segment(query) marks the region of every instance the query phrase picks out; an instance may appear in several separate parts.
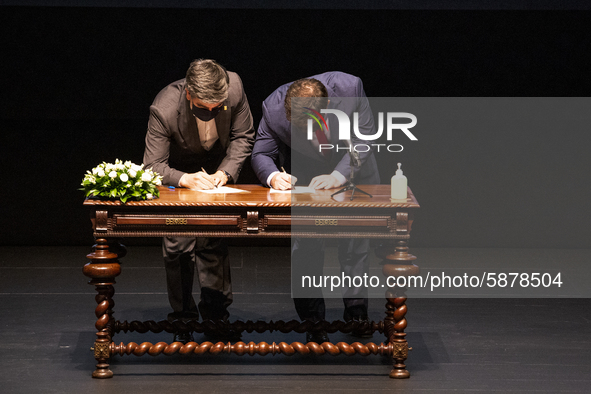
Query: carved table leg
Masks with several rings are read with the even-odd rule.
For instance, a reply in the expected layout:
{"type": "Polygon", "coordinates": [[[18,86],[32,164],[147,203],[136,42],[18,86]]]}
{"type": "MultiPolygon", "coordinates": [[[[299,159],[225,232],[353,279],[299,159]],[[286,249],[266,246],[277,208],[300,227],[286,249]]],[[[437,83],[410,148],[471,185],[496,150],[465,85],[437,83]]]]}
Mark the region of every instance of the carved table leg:
{"type": "MultiPolygon", "coordinates": [[[[408,378],[411,374],[405,369],[406,365],[404,363],[408,356],[408,350],[412,350],[408,346],[405,330],[407,323],[405,316],[407,312],[405,288],[390,288],[386,293],[386,314],[384,331],[389,342],[392,346],[393,352],[392,354],[393,368],[389,375],[392,378],[408,378]]],[[[385,276],[407,276],[419,274],[419,268],[411,262],[417,258],[408,253],[407,240],[397,240],[395,246],[385,246],[376,251],[377,256],[384,258],[382,271],[385,276]]]]}
{"type": "Polygon", "coordinates": [[[392,345],[393,351],[392,355],[393,363],[393,368],[389,375],[392,378],[406,378],[410,377],[410,373],[406,370],[406,366],[404,363],[408,356],[408,344],[404,330],[408,324],[405,318],[407,310],[405,303],[407,299],[403,297],[387,298],[386,309],[386,333],[388,340],[392,345]]]}
{"type": "Polygon", "coordinates": [[[97,362],[96,369],[92,375],[95,378],[109,378],[113,376],[108,363],[110,356],[110,346],[112,339],[114,322],[113,313],[114,301],[113,301],[115,277],[119,275],[121,270],[117,255],[109,250],[109,242],[103,238],[98,238],[93,252],[87,256],[91,261],[84,266],[83,273],[92,279],[87,283],[94,285],[98,294],[95,298],[98,305],[95,310],[95,314],[98,319],[95,324],[97,331],[97,338],[94,345],[94,355],[97,362]]]}

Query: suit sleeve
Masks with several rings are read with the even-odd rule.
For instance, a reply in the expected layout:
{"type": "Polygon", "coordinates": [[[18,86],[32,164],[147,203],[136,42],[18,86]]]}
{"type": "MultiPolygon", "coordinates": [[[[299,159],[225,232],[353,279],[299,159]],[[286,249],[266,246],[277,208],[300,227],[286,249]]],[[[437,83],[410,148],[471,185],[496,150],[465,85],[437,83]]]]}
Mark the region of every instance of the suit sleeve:
{"type": "MultiPolygon", "coordinates": [[[[359,116],[359,133],[370,135],[375,133],[375,127],[373,114],[369,105],[369,102],[364,91],[361,79],[357,78],[357,84],[355,88],[355,96],[352,96],[358,98],[355,112],[358,112],[359,116]]],[[[342,174],[345,178],[349,178],[351,172],[350,159],[349,154],[345,154],[335,168],[335,170],[342,174]]],[[[373,153],[371,150],[364,152],[358,152],[361,163],[362,167],[367,160],[373,153]]],[[[351,135],[351,145],[354,146],[358,144],[366,144],[367,142],[359,139],[354,132],[351,135]]]]}
{"type": "Polygon", "coordinates": [[[157,107],[153,105],[150,108],[150,114],[145,142],[145,149],[143,161],[145,168],[151,168],[163,177],[163,184],[168,185],[178,186],[180,179],[184,173],[170,167],[168,163],[172,135],[169,127],[164,123],[164,118],[157,107]]]}
{"type": "Polygon", "coordinates": [[[253,121],[248,101],[240,79],[237,75],[239,86],[239,100],[235,108],[232,113],[229,142],[225,157],[217,169],[226,171],[231,175],[234,181],[236,181],[245,160],[251,153],[255,134],[253,125],[253,121]]]}
{"type": "Polygon", "coordinates": [[[263,102],[263,116],[258,129],[251,160],[252,166],[255,173],[262,184],[267,186],[267,177],[273,172],[278,171],[276,164],[279,156],[279,140],[276,133],[270,128],[267,119],[267,110],[265,105],[263,102]]]}

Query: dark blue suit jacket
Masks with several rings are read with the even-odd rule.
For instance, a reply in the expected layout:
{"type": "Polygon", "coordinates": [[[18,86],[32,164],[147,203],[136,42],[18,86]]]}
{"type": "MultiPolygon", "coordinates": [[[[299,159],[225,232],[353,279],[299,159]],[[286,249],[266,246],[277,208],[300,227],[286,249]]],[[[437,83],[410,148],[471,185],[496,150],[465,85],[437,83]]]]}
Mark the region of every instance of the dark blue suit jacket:
{"type": "MultiPolygon", "coordinates": [[[[252,166],[262,184],[267,185],[267,177],[282,166],[290,173],[297,177],[299,185],[307,185],[314,176],[331,173],[334,169],[348,179],[351,171],[349,154],[343,149],[333,153],[331,159],[326,159],[306,138],[306,134],[292,136],[290,123],[287,119],[284,108],[285,95],[291,83],[279,86],[263,103],[263,116],[259,126],[252,154],[252,166]]],[[[373,117],[366,98],[361,79],[352,75],[340,72],[327,72],[312,77],[323,83],[327,90],[330,102],[329,107],[336,108],[346,113],[353,123],[353,112],[359,112],[359,131],[363,134],[375,134],[373,117]],[[337,104],[339,98],[363,98],[359,100],[345,100],[343,104],[337,104]]],[[[355,174],[355,182],[359,184],[379,184],[379,176],[374,154],[370,151],[359,153],[363,165],[355,174]]],[[[329,122],[331,142],[334,146],[347,147],[347,141],[338,141],[338,124],[336,116],[329,114],[323,115],[329,122]]],[[[351,132],[351,143],[371,144],[371,141],[361,141],[351,132]]]]}

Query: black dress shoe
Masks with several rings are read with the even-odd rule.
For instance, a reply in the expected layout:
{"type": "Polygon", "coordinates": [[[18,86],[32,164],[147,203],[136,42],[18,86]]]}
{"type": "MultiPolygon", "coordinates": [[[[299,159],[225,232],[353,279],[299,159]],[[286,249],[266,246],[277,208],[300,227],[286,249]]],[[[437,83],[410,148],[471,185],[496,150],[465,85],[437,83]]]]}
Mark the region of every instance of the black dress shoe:
{"type": "Polygon", "coordinates": [[[328,336],[326,331],[320,331],[316,332],[306,332],[306,343],[313,342],[318,343],[316,344],[321,344],[325,342],[330,342],[330,340],[328,336]]]}
{"type": "Polygon", "coordinates": [[[192,333],[188,332],[184,333],[175,333],[174,336],[173,342],[180,342],[184,344],[186,344],[189,342],[194,342],[194,339],[192,333]]]}
{"type": "Polygon", "coordinates": [[[354,329],[351,333],[351,335],[358,338],[371,338],[373,335],[373,331],[371,325],[371,323],[367,317],[359,319],[352,319],[349,321],[354,321],[359,323],[360,325],[364,323],[366,323],[367,324],[365,329],[361,328],[354,329]]]}

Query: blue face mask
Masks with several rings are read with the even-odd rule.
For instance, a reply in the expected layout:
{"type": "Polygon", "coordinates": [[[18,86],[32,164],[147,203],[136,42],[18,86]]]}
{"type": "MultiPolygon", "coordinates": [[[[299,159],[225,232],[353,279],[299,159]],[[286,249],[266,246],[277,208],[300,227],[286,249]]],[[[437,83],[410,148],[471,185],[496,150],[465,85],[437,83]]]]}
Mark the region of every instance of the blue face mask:
{"type": "Polygon", "coordinates": [[[222,108],[222,105],[219,105],[219,106],[212,109],[211,111],[206,108],[201,108],[191,104],[192,108],[191,109],[193,115],[201,120],[205,122],[209,121],[213,119],[218,115],[222,108]]]}

